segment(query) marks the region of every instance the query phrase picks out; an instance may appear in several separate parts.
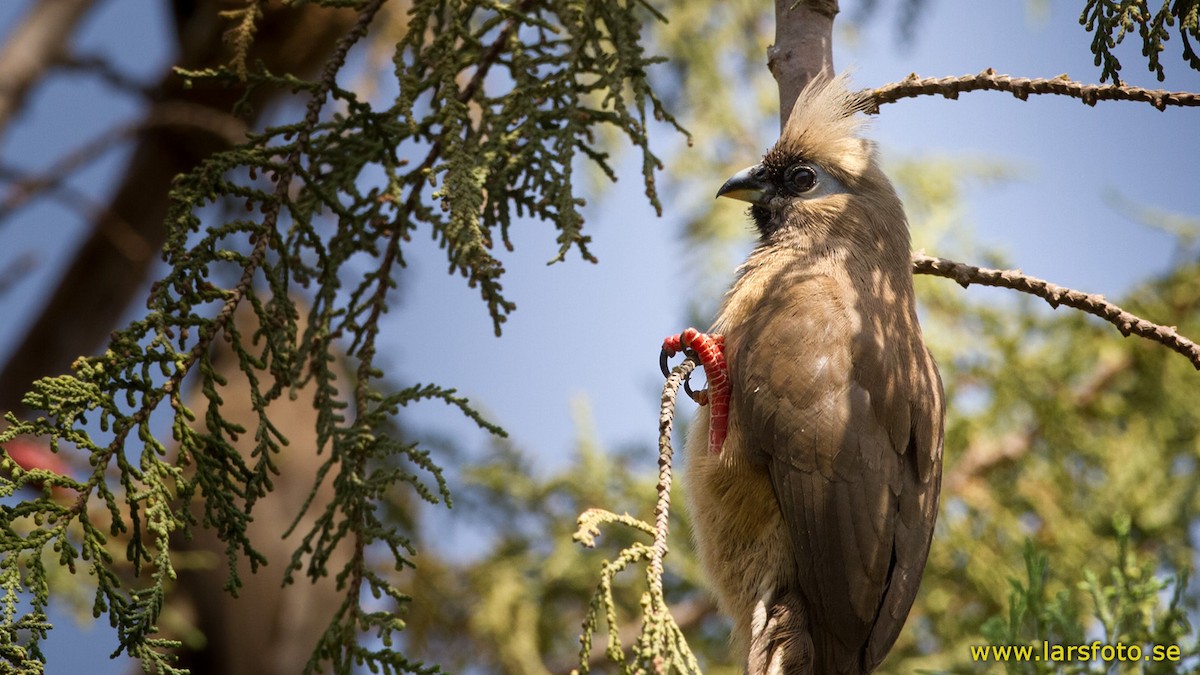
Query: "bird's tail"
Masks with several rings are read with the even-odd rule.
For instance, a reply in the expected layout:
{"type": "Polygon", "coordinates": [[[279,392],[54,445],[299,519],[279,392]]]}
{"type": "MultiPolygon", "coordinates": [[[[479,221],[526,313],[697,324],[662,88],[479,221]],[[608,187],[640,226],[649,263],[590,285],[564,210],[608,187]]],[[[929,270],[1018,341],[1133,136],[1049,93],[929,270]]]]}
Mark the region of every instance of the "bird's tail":
{"type": "Polygon", "coordinates": [[[756,607],[751,634],[746,671],[747,675],[815,675],[814,662],[814,648],[809,618],[798,593],[789,592],[761,603],[756,607]]]}

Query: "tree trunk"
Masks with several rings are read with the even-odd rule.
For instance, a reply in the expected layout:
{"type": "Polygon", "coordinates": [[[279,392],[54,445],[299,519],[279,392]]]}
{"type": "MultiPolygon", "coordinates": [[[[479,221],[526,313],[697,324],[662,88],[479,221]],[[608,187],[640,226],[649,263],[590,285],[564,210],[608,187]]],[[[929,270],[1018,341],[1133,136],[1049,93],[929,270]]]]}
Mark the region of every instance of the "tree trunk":
{"type": "Polygon", "coordinates": [[[837,0],[775,0],[776,14],[776,31],[775,44],[768,50],[768,67],[778,83],[780,99],[780,129],[786,124],[798,95],[809,81],[820,74],[830,77],[834,74],[832,51],[832,31],[834,19],[839,10],[837,0]]]}
{"type": "MultiPolygon", "coordinates": [[[[171,70],[161,78],[128,167],[108,206],[98,216],[51,297],[0,372],[0,411],[13,410],[25,414],[19,400],[36,379],[66,372],[75,358],[95,352],[104,342],[147,277],[166,236],[164,220],[169,204],[169,192],[175,176],[191,170],[211,154],[228,148],[241,139],[245,129],[281,91],[267,88],[255,90],[247,118],[239,121],[229,112],[245,91],[202,81],[190,88],[171,70]]],[[[274,73],[311,74],[324,62],[337,40],[352,24],[356,15],[352,9],[332,10],[309,4],[289,8],[280,0],[271,0],[261,20],[247,62],[252,66],[260,60],[274,73]]],[[[217,15],[226,5],[219,0],[175,1],[176,24],[180,53],[178,65],[189,69],[216,67],[229,61],[230,50],[222,35],[229,22],[217,15]]],[[[42,0],[43,5],[58,5],[63,0],[42,0]]]]}

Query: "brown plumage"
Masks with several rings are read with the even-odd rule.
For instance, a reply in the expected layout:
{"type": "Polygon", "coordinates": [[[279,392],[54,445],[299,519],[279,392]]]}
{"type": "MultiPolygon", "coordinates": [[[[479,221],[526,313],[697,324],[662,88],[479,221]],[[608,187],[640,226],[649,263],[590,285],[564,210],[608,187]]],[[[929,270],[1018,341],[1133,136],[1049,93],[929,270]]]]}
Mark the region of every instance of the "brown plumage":
{"type": "Polygon", "coordinates": [[[734,642],[750,673],[869,673],[878,666],[898,636],[917,592],[932,537],[940,486],[944,408],[940,376],[923,342],[915,310],[907,223],[900,200],[876,161],[873,145],[858,137],[857,101],[840,78],[813,83],[800,97],[780,140],[758,164],[732,178],[718,193],[752,202],[751,214],[761,237],[723,303],[713,330],[724,335],[729,385],[728,433],[721,447],[709,449],[708,408],[703,408],[688,444],[688,488],[700,556],[723,611],[734,620],[734,642]]]}

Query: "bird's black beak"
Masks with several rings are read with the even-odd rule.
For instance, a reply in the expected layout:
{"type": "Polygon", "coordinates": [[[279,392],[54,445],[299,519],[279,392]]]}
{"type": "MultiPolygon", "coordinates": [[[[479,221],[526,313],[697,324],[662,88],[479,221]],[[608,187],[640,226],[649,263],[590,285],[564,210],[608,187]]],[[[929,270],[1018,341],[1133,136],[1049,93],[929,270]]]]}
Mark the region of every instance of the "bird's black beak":
{"type": "Polygon", "coordinates": [[[765,169],[760,164],[741,170],[724,183],[718,191],[715,197],[726,197],[741,200],[757,205],[764,205],[775,195],[775,187],[768,181],[765,169]]]}

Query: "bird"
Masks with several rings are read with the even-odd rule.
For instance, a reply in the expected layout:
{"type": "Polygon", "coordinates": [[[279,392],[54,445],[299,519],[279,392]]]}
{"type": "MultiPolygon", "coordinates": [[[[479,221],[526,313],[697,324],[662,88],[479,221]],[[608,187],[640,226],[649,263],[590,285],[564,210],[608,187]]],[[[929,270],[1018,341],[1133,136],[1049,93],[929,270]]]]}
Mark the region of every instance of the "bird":
{"type": "Polygon", "coordinates": [[[737,273],[708,334],[692,328],[664,340],[663,358],[684,350],[698,357],[709,383],[687,442],[685,484],[697,553],[721,611],[732,619],[732,650],[749,675],[785,673],[855,675],[874,672],[894,644],[914,602],[932,541],[940,490],[945,409],[941,375],[923,340],[915,305],[908,224],[900,198],[880,167],[874,143],[862,137],[864,96],[852,93],[844,76],[816,78],[801,92],[778,141],[757,164],[739,172],[722,185],[716,196],[746,201],[759,240],[737,273]]]}

